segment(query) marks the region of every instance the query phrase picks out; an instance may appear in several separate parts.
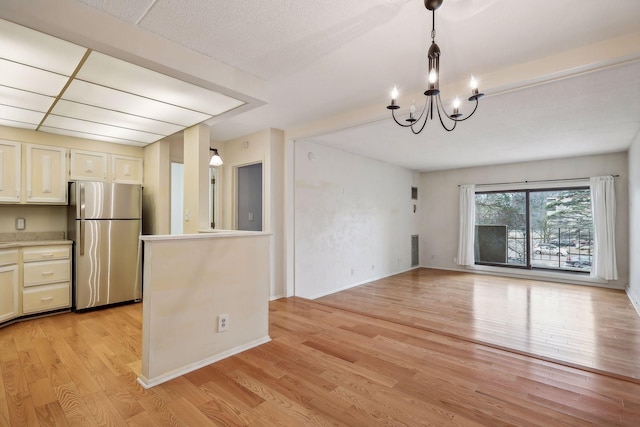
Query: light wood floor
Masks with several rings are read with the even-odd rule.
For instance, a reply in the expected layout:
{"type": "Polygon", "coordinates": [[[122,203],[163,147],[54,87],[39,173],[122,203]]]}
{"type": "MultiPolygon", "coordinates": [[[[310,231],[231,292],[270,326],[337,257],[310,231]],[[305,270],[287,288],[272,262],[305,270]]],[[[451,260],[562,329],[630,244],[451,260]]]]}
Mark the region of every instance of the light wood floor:
{"type": "Polygon", "coordinates": [[[490,426],[507,425],[530,426],[640,426],[640,384],[588,372],[387,321],[298,298],[291,298],[270,302],[270,335],[274,341],[145,391],[135,381],[140,368],[141,304],[82,314],[70,313],[11,325],[0,330],[0,426],[130,425],[155,426],[165,425],[186,426],[228,425],[271,426],[423,426],[490,426]]]}
{"type": "Polygon", "coordinates": [[[598,288],[429,269],[417,269],[321,298],[314,301],[411,326],[505,349],[602,373],[623,377],[640,383],[640,319],[624,291],[598,288]]]}

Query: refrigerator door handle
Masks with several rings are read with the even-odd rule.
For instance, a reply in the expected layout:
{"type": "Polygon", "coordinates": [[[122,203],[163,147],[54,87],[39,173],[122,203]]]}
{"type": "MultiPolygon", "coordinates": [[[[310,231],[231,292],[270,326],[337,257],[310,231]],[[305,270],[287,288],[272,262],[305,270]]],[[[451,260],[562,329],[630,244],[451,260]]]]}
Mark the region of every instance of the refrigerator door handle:
{"type": "Polygon", "coordinates": [[[80,256],[84,255],[85,228],[85,183],[80,183],[79,203],[80,207],[80,214],[79,247],[80,256]]]}

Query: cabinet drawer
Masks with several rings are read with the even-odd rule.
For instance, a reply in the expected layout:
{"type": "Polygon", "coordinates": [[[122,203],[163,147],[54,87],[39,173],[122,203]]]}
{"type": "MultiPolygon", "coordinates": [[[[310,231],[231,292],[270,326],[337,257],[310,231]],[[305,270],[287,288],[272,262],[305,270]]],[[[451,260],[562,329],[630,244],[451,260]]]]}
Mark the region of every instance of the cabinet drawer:
{"type": "Polygon", "coordinates": [[[50,246],[26,248],[23,249],[23,262],[39,261],[59,259],[66,259],[70,258],[70,246],[66,245],[60,245],[58,246],[50,246]]]}
{"type": "Polygon", "coordinates": [[[23,276],[24,278],[23,282],[25,287],[46,283],[70,281],[70,260],[57,260],[55,261],[33,262],[24,264],[23,276]]]}
{"type": "Polygon", "coordinates": [[[41,312],[59,308],[70,307],[70,282],[30,287],[23,290],[23,313],[25,314],[37,312],[41,312]]]}
{"type": "Polygon", "coordinates": [[[0,266],[5,265],[13,264],[17,264],[18,260],[18,253],[17,249],[13,249],[15,250],[0,250],[0,266]]]}

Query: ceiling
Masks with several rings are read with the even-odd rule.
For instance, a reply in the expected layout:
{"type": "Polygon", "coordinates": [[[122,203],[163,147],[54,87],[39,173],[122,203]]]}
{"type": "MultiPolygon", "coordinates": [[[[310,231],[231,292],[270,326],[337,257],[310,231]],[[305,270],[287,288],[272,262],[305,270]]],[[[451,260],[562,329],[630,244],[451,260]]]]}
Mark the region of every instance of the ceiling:
{"type": "Polygon", "coordinates": [[[144,146],[240,106],[244,102],[126,62],[5,20],[0,20],[0,117],[0,124],[8,126],[125,144],[144,146]]]}
{"type": "Polygon", "coordinates": [[[431,19],[421,0],[322,1],[302,0],[259,1],[251,0],[140,0],[118,1],[94,0],[59,0],[54,10],[46,0],[32,0],[27,6],[19,0],[2,0],[0,17],[94,50],[172,76],[244,102],[240,108],[205,121],[212,126],[212,139],[220,141],[236,138],[267,127],[284,129],[288,139],[324,144],[416,170],[423,171],[621,151],[626,150],[640,129],[640,2],[630,0],[582,1],[445,0],[436,15],[437,41],[441,49],[441,90],[445,104],[457,95],[465,97],[464,84],[473,72],[485,94],[475,115],[448,134],[434,121],[418,136],[394,124],[386,110],[392,86],[399,86],[401,113],[424,92],[427,47],[430,42],[431,19]],[[195,66],[202,56],[217,61],[216,67],[195,66]],[[242,78],[225,78],[226,66],[243,73],[242,78]],[[266,95],[255,89],[264,82],[266,95]]]}

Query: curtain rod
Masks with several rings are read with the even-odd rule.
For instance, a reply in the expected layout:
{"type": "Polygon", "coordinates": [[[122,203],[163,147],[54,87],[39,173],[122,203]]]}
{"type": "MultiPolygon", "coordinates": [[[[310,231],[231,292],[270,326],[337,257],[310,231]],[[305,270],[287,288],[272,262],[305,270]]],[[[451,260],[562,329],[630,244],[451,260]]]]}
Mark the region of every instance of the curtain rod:
{"type": "MultiPolygon", "coordinates": [[[[552,182],[575,181],[582,180],[587,180],[591,177],[582,177],[580,178],[573,178],[555,179],[523,181],[510,182],[496,183],[480,184],[476,184],[476,187],[481,186],[506,185],[517,184],[539,183],[552,182]]],[[[618,178],[620,174],[611,174],[610,176],[614,178],[618,178]]],[[[461,187],[460,183],[457,187],[461,187]]]]}

